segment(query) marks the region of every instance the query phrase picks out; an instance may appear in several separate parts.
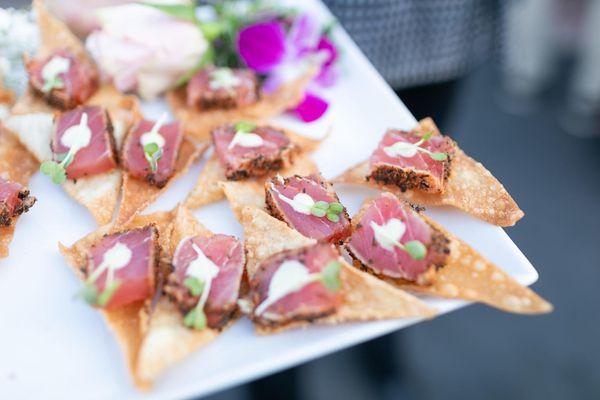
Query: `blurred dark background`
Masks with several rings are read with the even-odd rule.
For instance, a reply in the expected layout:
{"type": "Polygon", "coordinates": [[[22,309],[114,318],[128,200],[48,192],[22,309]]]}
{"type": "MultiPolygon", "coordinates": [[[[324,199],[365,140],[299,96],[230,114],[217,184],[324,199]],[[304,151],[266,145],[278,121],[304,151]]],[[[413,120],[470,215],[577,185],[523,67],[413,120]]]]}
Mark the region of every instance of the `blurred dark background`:
{"type": "MultiPolygon", "coordinates": [[[[536,317],[514,316],[476,305],[252,383],[210,396],[209,400],[330,399],[394,399],[417,400],[452,399],[600,399],[600,290],[600,106],[600,0],[515,0],[511,1],[475,0],[438,1],[434,0],[327,0],[329,6],[416,117],[433,116],[444,132],[453,136],[467,153],[482,161],[509,190],[527,216],[507,232],[542,275],[533,288],[556,306],[553,314],[536,317]]],[[[13,0],[0,2],[2,6],[29,4],[13,0]]]]}

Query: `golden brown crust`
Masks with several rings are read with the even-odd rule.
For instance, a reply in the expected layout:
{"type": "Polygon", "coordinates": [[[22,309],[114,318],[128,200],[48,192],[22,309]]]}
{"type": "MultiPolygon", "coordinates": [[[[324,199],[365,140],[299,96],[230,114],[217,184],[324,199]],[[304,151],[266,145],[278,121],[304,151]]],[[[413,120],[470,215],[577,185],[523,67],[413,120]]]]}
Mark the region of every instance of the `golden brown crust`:
{"type": "MultiPolygon", "coordinates": [[[[457,148],[452,161],[451,171],[446,184],[444,194],[430,194],[407,190],[403,192],[396,186],[384,185],[364,178],[370,174],[368,161],[356,165],[334,180],[334,182],[366,185],[381,190],[391,192],[404,199],[416,204],[425,205],[446,205],[455,207],[492,224],[505,227],[513,225],[525,215],[500,182],[480,163],[467,156],[463,151],[457,148]]],[[[417,129],[424,132],[432,131],[439,135],[439,131],[431,119],[427,118],[421,121],[417,129]]]]}
{"type": "Polygon", "coordinates": [[[276,116],[299,103],[302,99],[306,85],[310,82],[316,73],[316,68],[310,68],[305,75],[290,83],[282,85],[272,94],[262,94],[259,101],[251,105],[232,109],[199,111],[187,106],[185,87],[167,93],[167,100],[176,118],[182,122],[187,135],[199,141],[208,141],[210,132],[214,128],[223,124],[241,120],[247,120],[262,119],[276,116]]]}
{"type": "Polygon", "coordinates": [[[158,198],[162,193],[166,191],[172,182],[184,174],[196,159],[197,160],[206,149],[206,144],[196,146],[191,140],[184,138],[180,148],[178,157],[176,162],[174,174],[162,188],[158,188],[144,180],[134,178],[125,173],[123,177],[122,196],[121,204],[117,218],[117,223],[124,223],[146,208],[158,198]]]}

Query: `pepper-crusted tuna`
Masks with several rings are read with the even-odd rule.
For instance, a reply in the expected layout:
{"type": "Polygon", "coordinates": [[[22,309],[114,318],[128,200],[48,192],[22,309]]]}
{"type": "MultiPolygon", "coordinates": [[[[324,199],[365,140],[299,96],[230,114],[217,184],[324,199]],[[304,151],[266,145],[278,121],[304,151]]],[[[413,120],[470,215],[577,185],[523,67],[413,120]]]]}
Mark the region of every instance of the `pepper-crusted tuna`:
{"type": "Polygon", "coordinates": [[[200,110],[217,109],[228,109],[246,106],[254,103],[259,99],[258,90],[258,79],[255,73],[249,69],[234,69],[223,67],[214,67],[210,66],[203,69],[196,73],[189,82],[186,89],[187,97],[187,103],[189,107],[195,107],[200,110]]]}
{"type": "Polygon", "coordinates": [[[96,90],[98,86],[98,74],[94,66],[85,61],[79,60],[69,51],[65,49],[60,49],[43,59],[32,59],[26,61],[26,68],[28,72],[30,86],[35,93],[41,96],[51,105],[63,109],[70,109],[85,102],[96,90]]]}
{"type": "Polygon", "coordinates": [[[353,258],[360,262],[361,266],[376,274],[391,278],[408,280],[421,284],[427,284],[437,269],[443,267],[449,252],[449,240],[440,232],[426,222],[411,206],[389,193],[384,193],[375,199],[365,204],[357,215],[353,219],[353,232],[347,243],[346,247],[353,258]]]}
{"type": "Polygon", "coordinates": [[[220,163],[225,171],[225,176],[230,180],[242,180],[251,177],[262,176],[290,166],[297,151],[297,146],[293,144],[284,131],[268,126],[258,126],[248,123],[243,122],[236,124],[231,124],[220,126],[211,132],[212,141],[220,163]]]}
{"type": "Polygon", "coordinates": [[[150,184],[160,188],[165,186],[174,173],[179,152],[183,138],[183,131],[180,122],[164,123],[164,117],[157,121],[141,120],[132,127],[125,140],[122,152],[122,160],[124,168],[132,177],[145,180],[150,184]]]}
{"type": "Polygon", "coordinates": [[[159,254],[158,231],[152,224],[147,226],[106,235],[90,248],[88,258],[88,264],[84,270],[86,277],[84,291],[82,295],[90,304],[108,309],[113,309],[152,297],[154,293],[157,279],[159,254]]]}
{"type": "Polygon", "coordinates": [[[324,243],[320,243],[311,246],[280,252],[261,262],[256,272],[250,280],[250,299],[253,305],[252,318],[258,324],[268,326],[281,325],[300,320],[311,320],[327,316],[336,312],[342,301],[339,288],[340,255],[332,245],[324,243]]]}
{"type": "Polygon", "coordinates": [[[28,211],[30,207],[32,207],[36,200],[36,198],[28,194],[30,194],[29,190],[17,182],[13,182],[5,179],[0,176],[0,226],[11,226],[15,218],[21,214],[28,211]]]}
{"type": "Polygon", "coordinates": [[[96,175],[110,171],[117,167],[116,152],[113,129],[109,115],[103,107],[97,106],[81,106],[61,114],[56,121],[56,128],[52,140],[52,150],[56,159],[63,159],[69,152],[72,146],[72,140],[70,136],[74,134],[74,130],[89,130],[89,139],[84,147],[79,148],[65,169],[68,179],[77,179],[87,176],[96,175]]]}
{"type": "Polygon", "coordinates": [[[431,193],[443,193],[444,185],[450,173],[450,165],[454,151],[455,145],[452,140],[444,136],[427,134],[423,136],[411,132],[389,129],[370,158],[370,175],[366,177],[387,185],[397,185],[402,191],[415,190],[431,193]]]}
{"type": "Polygon", "coordinates": [[[296,176],[285,178],[278,176],[266,182],[265,186],[267,211],[273,216],[285,222],[291,227],[307,237],[332,243],[339,243],[349,236],[351,230],[350,219],[346,210],[341,204],[332,186],[319,175],[311,175],[306,177],[296,176]]]}
{"type": "Polygon", "coordinates": [[[245,258],[243,244],[233,236],[217,234],[210,236],[196,236],[183,239],[178,245],[172,261],[173,270],[168,279],[165,291],[178,305],[181,311],[186,315],[187,325],[200,330],[206,326],[214,329],[218,329],[224,326],[232,317],[236,311],[241,280],[244,270],[245,258]]]}

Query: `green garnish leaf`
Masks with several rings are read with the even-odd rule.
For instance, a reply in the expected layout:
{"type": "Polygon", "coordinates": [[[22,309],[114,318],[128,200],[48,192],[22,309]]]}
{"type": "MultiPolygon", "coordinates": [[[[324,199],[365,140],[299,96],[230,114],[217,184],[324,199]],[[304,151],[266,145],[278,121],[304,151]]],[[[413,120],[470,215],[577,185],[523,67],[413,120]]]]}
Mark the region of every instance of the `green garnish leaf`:
{"type": "Polygon", "coordinates": [[[56,76],[54,78],[46,81],[45,82],[42,88],[42,92],[47,93],[49,93],[52,89],[56,88],[60,88],[64,87],[64,83],[62,79],[60,77],[56,76]]]}
{"type": "Polygon", "coordinates": [[[310,211],[312,215],[313,215],[320,218],[320,217],[324,217],[327,213],[327,211],[328,210],[317,207],[316,204],[312,206],[310,211]]]}
{"type": "Polygon", "coordinates": [[[241,121],[235,124],[235,128],[236,132],[250,133],[251,132],[255,129],[256,129],[256,125],[250,122],[245,121],[241,121]]]}
{"type": "Polygon", "coordinates": [[[208,21],[199,23],[197,23],[202,32],[204,36],[209,42],[213,41],[224,33],[228,29],[228,25],[226,22],[218,21],[208,21]]]}
{"type": "Polygon", "coordinates": [[[66,180],[66,171],[62,164],[59,164],[53,161],[44,161],[40,166],[40,171],[45,175],[50,176],[54,184],[63,184],[66,180]]]}
{"type": "Polygon", "coordinates": [[[404,243],[404,249],[413,259],[418,260],[425,258],[427,251],[426,247],[418,240],[415,240],[404,243]]]}
{"type": "Polygon", "coordinates": [[[433,133],[434,132],[430,131],[428,132],[424,135],[421,138],[422,141],[425,142],[430,139],[433,134],[433,133]]]}
{"type": "Polygon", "coordinates": [[[448,157],[447,153],[429,153],[430,158],[431,158],[436,161],[443,161],[447,159],[448,157]]]}
{"type": "Polygon", "coordinates": [[[86,282],[80,291],[75,296],[82,299],[91,305],[96,305],[98,300],[98,291],[96,286],[92,283],[86,282]]]}
{"type": "Polygon", "coordinates": [[[190,292],[193,296],[199,296],[201,295],[204,288],[204,282],[194,277],[187,277],[184,282],[184,286],[188,288],[190,292]]]}
{"type": "Polygon", "coordinates": [[[339,222],[340,219],[339,214],[331,212],[327,212],[327,219],[335,223],[339,222]]]}
{"type": "Polygon", "coordinates": [[[206,316],[203,310],[195,308],[188,312],[184,318],[184,325],[187,327],[198,330],[202,330],[206,327],[207,321],[206,316]]]}
{"type": "Polygon", "coordinates": [[[317,201],[314,205],[314,207],[325,210],[327,210],[329,207],[330,206],[328,202],[324,201],[317,201]]]}
{"type": "Polygon", "coordinates": [[[340,273],[341,267],[341,262],[333,260],[329,262],[324,269],[320,272],[321,281],[328,290],[332,292],[337,292],[341,287],[340,273]]]}
{"type": "Polygon", "coordinates": [[[161,11],[173,17],[196,23],[197,21],[195,9],[195,5],[193,3],[187,4],[165,4],[149,2],[141,2],[141,4],[147,6],[152,7],[161,11]]]}
{"type": "Polygon", "coordinates": [[[333,202],[329,204],[329,211],[332,212],[336,213],[338,214],[342,212],[344,208],[342,204],[338,202],[333,202]]]}
{"type": "Polygon", "coordinates": [[[114,280],[107,285],[102,293],[98,296],[97,303],[98,306],[103,307],[108,303],[116,291],[120,286],[121,282],[117,280],[114,280]]]}
{"type": "Polygon", "coordinates": [[[149,143],[144,146],[145,157],[150,164],[152,172],[156,172],[158,168],[158,160],[162,157],[163,153],[162,149],[155,143],[149,143]]]}

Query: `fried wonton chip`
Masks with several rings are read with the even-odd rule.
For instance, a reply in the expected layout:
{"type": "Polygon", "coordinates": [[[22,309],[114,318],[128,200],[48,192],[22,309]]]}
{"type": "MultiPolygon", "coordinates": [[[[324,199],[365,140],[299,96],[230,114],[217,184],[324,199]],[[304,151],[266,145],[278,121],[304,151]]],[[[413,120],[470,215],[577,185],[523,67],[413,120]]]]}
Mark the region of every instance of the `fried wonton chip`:
{"type": "MultiPolygon", "coordinates": [[[[5,128],[0,121],[0,176],[5,179],[20,183],[26,187],[30,178],[38,169],[39,165],[35,158],[24,148],[8,129],[5,128]]],[[[8,247],[13,237],[16,221],[10,227],[0,227],[0,258],[8,257],[8,247]]],[[[3,90],[0,90],[1,95],[3,90]]]]}
{"type": "MultiPolygon", "coordinates": [[[[420,215],[426,222],[444,235],[450,242],[449,246],[450,252],[444,266],[436,271],[430,285],[420,285],[407,280],[390,278],[378,276],[383,280],[401,289],[436,296],[459,299],[484,303],[496,308],[513,313],[533,314],[552,312],[553,306],[530,289],[520,284],[504,271],[489,261],[464,242],[424,215],[420,215]]],[[[361,220],[361,215],[371,205],[368,199],[357,215],[352,219],[353,229],[361,220]]],[[[354,263],[356,267],[362,268],[361,263],[356,259],[354,263]]]]}
{"type": "Polygon", "coordinates": [[[197,145],[189,139],[184,137],[179,152],[175,167],[175,172],[164,187],[160,188],[150,184],[146,181],[132,177],[125,171],[123,176],[122,199],[117,218],[117,223],[122,223],[127,221],[135,215],[142,211],[155,201],[158,197],[168,189],[172,182],[187,172],[190,167],[202,154],[209,147],[205,144],[197,145]]]}
{"type": "MultiPolygon", "coordinates": [[[[435,315],[436,311],[415,297],[384,282],[367,273],[359,270],[342,261],[341,279],[342,283],[342,305],[335,314],[314,320],[314,323],[334,325],[342,322],[376,320],[412,317],[422,317],[429,318],[435,315]]],[[[303,247],[318,243],[313,239],[306,238],[283,222],[254,207],[246,207],[241,210],[241,216],[245,239],[247,260],[247,271],[250,278],[255,273],[261,261],[281,251],[303,247]]],[[[304,321],[298,321],[278,327],[257,327],[257,331],[262,334],[269,334],[293,328],[307,326],[311,323],[304,321]]]]}
{"type": "MultiPolygon", "coordinates": [[[[138,377],[137,370],[137,362],[140,349],[148,325],[150,308],[149,301],[140,301],[112,310],[100,310],[106,322],[114,333],[124,354],[128,366],[136,384],[141,387],[145,387],[147,383],[138,377]]],[[[124,225],[109,224],[102,227],[79,240],[69,248],[59,243],[60,251],[79,278],[84,280],[83,269],[87,262],[87,254],[92,245],[101,239],[104,235],[154,224],[159,233],[159,243],[162,249],[170,249],[173,212],[162,212],[143,216],[137,216],[124,225]]]]}
{"type": "MultiPolygon", "coordinates": [[[[201,331],[190,329],[183,324],[183,316],[177,306],[164,295],[151,312],[147,330],[141,343],[136,369],[137,379],[149,386],[161,372],[184,358],[197,349],[207,344],[218,336],[220,332],[230,326],[238,318],[233,318],[226,327],[220,330],[207,328],[201,331]]],[[[180,241],[190,236],[210,236],[214,234],[198,222],[187,208],[180,206],[175,211],[171,241],[171,246],[169,254],[174,254],[176,248],[180,241]]]]}
{"type": "MultiPolygon", "coordinates": [[[[224,197],[223,189],[220,183],[226,181],[225,173],[218,159],[217,155],[213,153],[201,171],[195,186],[189,194],[185,203],[187,207],[195,209],[220,200],[224,197]]],[[[318,168],[308,155],[308,153],[314,151],[324,139],[313,139],[295,133],[286,129],[283,129],[292,142],[300,148],[300,153],[295,156],[292,165],[288,168],[274,172],[273,176],[278,173],[283,176],[300,175],[308,175],[312,173],[318,172],[318,168]]],[[[249,179],[242,181],[256,185],[262,185],[270,176],[258,177],[249,179]]]]}
{"type": "MultiPolygon", "coordinates": [[[[367,185],[374,188],[391,192],[406,200],[416,204],[437,206],[444,205],[452,206],[462,210],[478,218],[496,225],[505,227],[513,225],[525,215],[501,183],[480,163],[467,156],[462,150],[457,148],[456,153],[452,160],[450,175],[446,181],[444,193],[440,194],[430,194],[409,190],[403,192],[395,186],[378,183],[371,179],[367,181],[366,177],[370,174],[368,161],[356,165],[334,180],[334,182],[367,185]]],[[[420,121],[415,130],[421,134],[432,132],[436,135],[440,135],[439,130],[430,117],[420,121]]]]}
{"type": "Polygon", "coordinates": [[[272,93],[262,93],[259,101],[248,106],[225,110],[221,109],[201,111],[188,107],[186,101],[186,86],[167,93],[167,100],[176,118],[182,121],[186,134],[199,141],[209,141],[211,130],[220,125],[234,121],[253,119],[264,119],[276,116],[295,106],[303,99],[305,87],[313,78],[317,72],[317,67],[309,66],[305,74],[295,80],[281,85],[272,93]]]}

